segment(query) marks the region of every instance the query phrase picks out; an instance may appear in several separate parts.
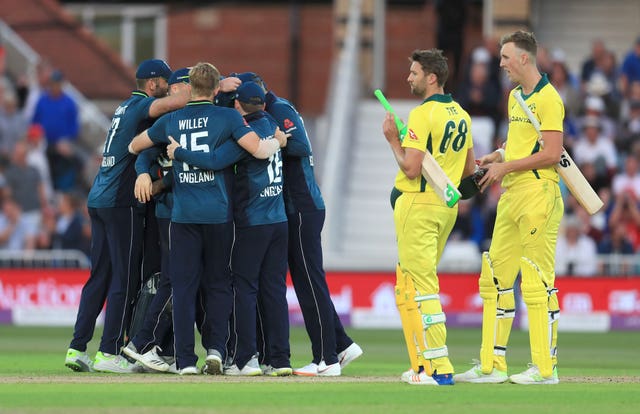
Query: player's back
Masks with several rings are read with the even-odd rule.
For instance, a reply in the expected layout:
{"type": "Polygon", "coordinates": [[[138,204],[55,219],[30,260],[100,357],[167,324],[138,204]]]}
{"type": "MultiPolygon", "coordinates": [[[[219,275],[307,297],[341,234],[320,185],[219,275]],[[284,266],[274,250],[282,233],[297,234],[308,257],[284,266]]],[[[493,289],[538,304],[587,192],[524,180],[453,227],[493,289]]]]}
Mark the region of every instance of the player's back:
{"type": "MultiPolygon", "coordinates": [[[[282,193],[283,189],[282,156],[280,150],[268,159],[258,159],[247,156],[236,165],[236,172],[234,186],[234,216],[235,224],[240,227],[253,225],[270,224],[287,221],[282,193]]],[[[244,118],[261,139],[272,139],[278,124],[267,112],[259,111],[246,115],[244,118]]]]}
{"type": "MultiPolygon", "coordinates": [[[[226,223],[232,219],[230,196],[233,178],[231,167],[216,171],[201,169],[183,162],[174,161],[172,166],[174,177],[174,202],[172,214],[172,221],[184,223],[226,223]]],[[[241,121],[236,120],[240,115],[233,109],[214,106],[210,101],[192,101],[184,108],[163,116],[154,127],[162,129],[167,136],[171,136],[184,148],[188,151],[209,153],[234,136],[234,130],[239,124],[249,133],[250,129],[241,121]]]]}
{"type": "Polygon", "coordinates": [[[315,178],[313,167],[313,157],[311,145],[302,118],[293,105],[287,100],[277,96],[272,92],[268,92],[266,96],[266,110],[276,121],[281,130],[291,136],[282,151],[283,158],[284,194],[287,214],[293,214],[300,212],[321,210],[325,208],[321,193],[315,178]]]}
{"type": "MultiPolygon", "coordinates": [[[[403,146],[430,152],[446,174],[456,186],[459,185],[466,162],[467,153],[468,149],[473,147],[470,115],[448,94],[436,94],[428,98],[419,106],[413,109],[409,116],[407,135],[404,137],[403,146]]],[[[426,185],[426,180],[421,175],[414,179],[410,179],[400,170],[396,178],[396,188],[404,192],[434,192],[432,187],[426,185]]]]}
{"type": "Polygon", "coordinates": [[[133,138],[152,124],[153,120],[149,116],[149,109],[154,98],[141,91],[134,91],[131,97],[119,105],[113,116],[110,129],[108,130],[104,146],[101,165],[88,196],[88,206],[96,208],[123,207],[132,206],[136,204],[133,190],[136,177],[135,168],[135,156],[129,153],[128,146],[133,138]]]}

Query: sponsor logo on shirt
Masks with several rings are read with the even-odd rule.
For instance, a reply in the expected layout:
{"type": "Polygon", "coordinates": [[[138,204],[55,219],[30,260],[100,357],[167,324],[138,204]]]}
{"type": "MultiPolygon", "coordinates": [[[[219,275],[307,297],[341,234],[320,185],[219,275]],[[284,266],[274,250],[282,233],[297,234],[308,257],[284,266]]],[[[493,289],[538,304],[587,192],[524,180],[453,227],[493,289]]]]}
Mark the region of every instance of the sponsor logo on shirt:
{"type": "Polygon", "coordinates": [[[409,129],[408,132],[409,138],[414,141],[418,141],[419,139],[417,135],[416,135],[412,129],[409,129]]]}

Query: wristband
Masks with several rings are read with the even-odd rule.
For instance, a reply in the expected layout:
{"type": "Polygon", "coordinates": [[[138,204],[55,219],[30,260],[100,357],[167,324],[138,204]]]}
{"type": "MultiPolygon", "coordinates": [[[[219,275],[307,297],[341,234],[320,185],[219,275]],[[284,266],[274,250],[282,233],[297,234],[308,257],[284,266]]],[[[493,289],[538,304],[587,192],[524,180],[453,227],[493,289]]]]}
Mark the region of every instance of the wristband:
{"type": "Polygon", "coordinates": [[[505,160],[505,150],[502,148],[499,148],[493,152],[498,152],[500,155],[501,160],[499,161],[504,162],[505,160]]]}

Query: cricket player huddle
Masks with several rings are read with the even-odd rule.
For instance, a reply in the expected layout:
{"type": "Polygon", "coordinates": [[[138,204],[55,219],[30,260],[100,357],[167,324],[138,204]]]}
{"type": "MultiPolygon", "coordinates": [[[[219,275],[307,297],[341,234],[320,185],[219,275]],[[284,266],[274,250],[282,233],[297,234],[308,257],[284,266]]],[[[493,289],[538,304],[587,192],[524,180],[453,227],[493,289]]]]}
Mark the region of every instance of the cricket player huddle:
{"type": "MultiPolygon", "coordinates": [[[[234,74],[222,79],[214,66],[206,62],[172,72],[164,61],[147,60],[138,67],[136,91],[117,108],[105,144],[103,158],[112,160],[101,167],[87,200],[92,224],[91,276],[83,289],[73,337],[64,364],[73,370],[126,373],[146,370],[187,374],[339,376],[346,365],[364,352],[345,332],[331,301],[322,264],[320,234],[324,221],[324,204],[313,175],[310,144],[301,118],[290,102],[275,95],[254,72],[234,74]],[[158,239],[151,250],[161,252],[161,270],[156,292],[138,331],[129,329],[133,299],[139,288],[143,238],[151,222],[143,207],[155,202],[158,239]],[[289,268],[312,346],[313,362],[298,369],[291,369],[285,277],[289,268]],[[85,351],[106,298],[104,332],[94,360],[85,351]],[[200,369],[197,364],[194,325],[199,329],[207,356],[200,369]]],[[[555,245],[564,207],[559,185],[559,173],[587,212],[594,213],[603,205],[563,148],[564,105],[560,96],[536,65],[537,42],[532,33],[518,31],[502,37],[500,65],[516,86],[508,96],[509,127],[505,143],[494,152],[475,160],[470,115],[443,90],[449,71],[441,50],[415,50],[410,57],[408,85],[422,103],[411,111],[405,126],[379,90],[375,94],[388,111],[381,128],[399,167],[391,197],[398,249],[395,294],[411,367],[399,377],[411,385],[452,385],[456,382],[481,383],[557,384],[557,329],[559,305],[554,284],[555,245]],[[491,245],[483,255],[478,291],[483,301],[482,339],[479,357],[468,371],[455,375],[446,344],[446,317],[440,301],[437,266],[457,217],[457,203],[496,183],[502,186],[491,245]],[[508,375],[506,353],[515,310],[514,285],[518,273],[528,314],[531,363],[523,373],[508,375]]]]}
{"type": "Polygon", "coordinates": [[[544,73],[540,73],[536,65],[537,43],[533,33],[518,31],[502,37],[500,66],[517,86],[509,93],[508,106],[509,126],[505,144],[494,152],[475,160],[469,115],[443,90],[448,74],[447,63],[440,50],[415,50],[411,56],[408,80],[412,93],[423,101],[410,112],[406,128],[378,90],[376,94],[388,112],[383,123],[383,131],[399,167],[391,197],[397,239],[398,259],[395,293],[411,369],[401,374],[401,380],[412,385],[452,385],[456,382],[479,383],[557,384],[557,327],[559,312],[554,270],[556,241],[564,206],[559,186],[559,174],[584,208],[592,214],[602,207],[602,202],[563,148],[563,101],[544,73]],[[446,316],[441,306],[436,268],[457,216],[457,200],[470,197],[498,182],[503,189],[497,207],[496,219],[489,251],[483,253],[478,292],[483,302],[482,337],[479,360],[474,360],[471,370],[455,375],[446,344],[446,316]],[[520,373],[509,375],[506,357],[509,338],[515,312],[514,283],[520,273],[522,297],[527,307],[531,357],[529,368],[520,373]]]}
{"type": "Polygon", "coordinates": [[[288,376],[340,376],[344,367],[361,355],[363,351],[345,332],[330,297],[322,264],[321,233],[325,216],[323,199],[314,177],[310,143],[302,119],[291,103],[273,93],[256,73],[248,72],[222,77],[214,65],[202,62],[173,72],[163,60],[153,59],[142,62],[136,72],[137,89],[116,109],[104,146],[102,163],[87,199],[92,228],[90,275],[82,291],[74,332],[64,364],[74,371],[119,373],[165,372],[183,375],[288,376]],[[291,368],[286,278],[289,269],[312,346],[313,359],[308,365],[295,369],[291,368]],[[90,358],[86,350],[106,299],[103,336],[94,359],[90,358]],[[199,329],[206,354],[204,364],[197,366],[194,325],[199,329]],[[138,291],[153,297],[150,303],[138,300],[135,319],[131,317],[138,291]],[[155,258],[160,271],[147,276],[155,258]]]}

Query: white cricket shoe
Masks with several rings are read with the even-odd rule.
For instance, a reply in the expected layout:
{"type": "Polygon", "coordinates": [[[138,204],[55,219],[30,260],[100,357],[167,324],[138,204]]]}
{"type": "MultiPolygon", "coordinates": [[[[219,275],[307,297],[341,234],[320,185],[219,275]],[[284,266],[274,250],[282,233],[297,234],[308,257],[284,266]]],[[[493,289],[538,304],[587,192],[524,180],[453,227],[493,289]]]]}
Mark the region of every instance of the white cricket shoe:
{"type": "Polygon", "coordinates": [[[528,364],[529,368],[525,371],[519,374],[514,374],[509,377],[510,381],[516,384],[527,385],[549,385],[558,384],[559,380],[556,367],[554,367],[553,372],[551,377],[543,377],[540,372],[537,366],[533,364],[528,364]]]}
{"type": "Polygon", "coordinates": [[[475,359],[473,361],[473,367],[462,373],[453,375],[453,379],[455,382],[470,383],[505,383],[509,378],[506,371],[501,371],[494,367],[490,374],[484,374],[481,368],[481,364],[479,360],[475,359]]]}
{"type": "Polygon", "coordinates": [[[65,366],[77,372],[94,372],[93,365],[94,363],[88,355],[86,351],[80,351],[70,348],[69,348],[66,355],[65,362],[65,366]]]}
{"type": "Polygon", "coordinates": [[[133,343],[134,342],[129,342],[126,346],[122,348],[122,353],[131,358],[137,361],[139,361],[142,356],[142,354],[138,353],[138,351],[136,347],[133,343]]]}
{"type": "Polygon", "coordinates": [[[314,364],[313,362],[303,367],[293,370],[293,374],[295,375],[302,376],[317,376],[318,374],[318,364],[314,364]]]}
{"type": "Polygon", "coordinates": [[[170,365],[163,357],[158,355],[157,351],[161,349],[157,346],[154,346],[152,349],[144,354],[140,355],[138,361],[147,367],[156,371],[165,372],[169,371],[170,365]]]}
{"type": "Polygon", "coordinates": [[[292,375],[293,371],[291,367],[284,367],[276,368],[278,367],[273,367],[270,365],[266,365],[263,370],[263,375],[268,376],[287,376],[292,375]]]}
{"type": "Polygon", "coordinates": [[[224,375],[239,376],[258,376],[263,375],[263,371],[260,368],[258,360],[256,356],[253,356],[245,365],[241,370],[235,363],[230,367],[224,370],[224,375]]]}
{"type": "Polygon", "coordinates": [[[340,365],[340,366],[343,369],[350,363],[362,355],[363,351],[359,345],[354,342],[351,345],[337,355],[340,365]]]}
{"type": "Polygon", "coordinates": [[[116,355],[108,354],[98,351],[96,354],[93,368],[95,371],[109,373],[134,373],[135,369],[134,364],[130,363],[126,358],[121,355],[116,355]]]}
{"type": "Polygon", "coordinates": [[[341,374],[341,366],[339,362],[333,363],[335,364],[327,365],[323,360],[318,365],[317,372],[317,376],[323,376],[327,377],[340,376],[341,374]]]}
{"type": "Polygon", "coordinates": [[[195,375],[199,374],[199,371],[197,367],[193,366],[189,366],[179,370],[179,375],[195,375]]]}
{"type": "Polygon", "coordinates": [[[412,369],[408,369],[410,370],[404,372],[401,376],[401,380],[411,385],[432,385],[439,386],[438,382],[430,376],[428,376],[425,372],[421,372],[417,374],[412,369]]]}

